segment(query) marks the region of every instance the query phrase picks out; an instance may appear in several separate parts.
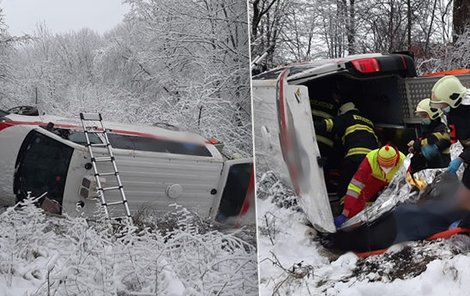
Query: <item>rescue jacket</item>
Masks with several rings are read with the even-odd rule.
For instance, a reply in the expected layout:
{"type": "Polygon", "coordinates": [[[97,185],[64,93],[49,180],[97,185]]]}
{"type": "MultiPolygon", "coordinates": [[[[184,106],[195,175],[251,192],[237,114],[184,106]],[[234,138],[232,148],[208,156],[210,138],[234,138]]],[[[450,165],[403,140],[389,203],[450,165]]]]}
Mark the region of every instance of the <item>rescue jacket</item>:
{"type": "Polygon", "coordinates": [[[430,125],[426,126],[423,126],[419,139],[418,137],[414,142],[413,147],[416,152],[420,151],[422,146],[427,145],[431,145],[435,144],[438,148],[441,153],[446,155],[450,155],[450,149],[449,149],[451,145],[450,136],[447,129],[446,125],[439,120],[441,119],[437,119],[432,121],[430,125]]]}
{"type": "Polygon", "coordinates": [[[461,105],[454,109],[453,109],[446,115],[447,119],[448,126],[454,129],[456,138],[461,143],[464,148],[463,152],[458,156],[463,159],[465,163],[469,164],[470,162],[470,105],[465,105],[461,104],[461,105]]]}
{"type": "Polygon", "coordinates": [[[361,163],[348,186],[347,192],[344,198],[344,210],[348,211],[347,216],[349,218],[355,215],[365,208],[365,204],[376,196],[380,190],[386,187],[402,165],[405,158],[403,153],[399,152],[399,159],[393,168],[387,173],[383,172],[379,165],[377,158],[378,156],[379,149],[375,149],[367,154],[361,163]]]}
{"type": "Polygon", "coordinates": [[[372,150],[378,148],[378,140],[376,134],[375,136],[374,127],[372,121],[360,115],[359,110],[351,110],[344,114],[338,116],[332,119],[326,119],[316,124],[317,129],[321,132],[325,131],[334,133],[341,141],[345,151],[345,157],[350,157],[359,156],[363,157],[372,150]]]}
{"type": "MultiPolygon", "coordinates": [[[[339,107],[337,103],[320,100],[310,99],[311,110],[314,122],[321,121],[325,119],[332,119],[337,113],[339,107]]],[[[317,141],[326,145],[332,148],[334,145],[334,134],[325,130],[317,130],[317,126],[315,126],[316,135],[317,137],[317,141]]]]}

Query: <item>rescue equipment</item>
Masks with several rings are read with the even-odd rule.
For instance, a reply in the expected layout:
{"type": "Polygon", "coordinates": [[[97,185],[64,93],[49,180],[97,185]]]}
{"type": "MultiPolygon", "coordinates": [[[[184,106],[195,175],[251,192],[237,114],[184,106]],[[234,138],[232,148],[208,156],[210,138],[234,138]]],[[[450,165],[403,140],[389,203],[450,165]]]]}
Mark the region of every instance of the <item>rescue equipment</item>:
{"type": "Polygon", "coordinates": [[[127,200],[121,180],[111,144],[108,138],[107,131],[102,122],[102,117],[100,113],[80,113],[81,122],[86,140],[86,147],[87,147],[91,158],[91,162],[97,186],[97,192],[104,210],[106,220],[107,219],[111,219],[108,206],[122,205],[124,208],[128,224],[132,224],[132,219],[127,200]],[[106,201],[105,192],[115,190],[119,191],[121,197],[121,201],[109,202],[106,201]],[[103,187],[100,177],[104,177],[105,176],[115,176],[117,182],[117,186],[103,187]],[[97,163],[99,162],[111,162],[113,170],[114,171],[99,173],[97,163]],[[91,143],[89,133],[101,134],[104,142],[99,144],[91,143]],[[93,148],[106,148],[108,156],[102,157],[95,157],[93,148]],[[90,123],[95,123],[99,121],[99,127],[90,125],[90,123]]]}

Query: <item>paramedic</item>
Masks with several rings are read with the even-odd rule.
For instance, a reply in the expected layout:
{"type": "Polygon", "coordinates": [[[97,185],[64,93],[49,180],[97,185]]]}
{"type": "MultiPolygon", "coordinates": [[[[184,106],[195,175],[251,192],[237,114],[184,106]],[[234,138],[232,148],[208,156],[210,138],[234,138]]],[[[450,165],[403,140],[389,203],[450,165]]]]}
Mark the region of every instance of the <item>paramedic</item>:
{"type": "Polygon", "coordinates": [[[324,132],[324,131],[333,133],[341,142],[345,155],[341,168],[340,178],[338,183],[337,194],[338,198],[343,197],[346,193],[348,185],[352,177],[357,170],[362,161],[370,151],[378,148],[378,140],[373,128],[375,128],[371,120],[361,115],[359,111],[352,102],[348,102],[341,105],[338,112],[338,116],[332,119],[326,119],[320,122],[315,123],[317,130],[324,132]]]}
{"type": "Polygon", "coordinates": [[[427,168],[439,168],[448,167],[450,160],[450,150],[449,148],[451,144],[450,137],[445,124],[441,120],[442,111],[438,109],[433,111],[430,108],[430,99],[428,98],[419,102],[415,112],[417,116],[421,118],[421,132],[420,137],[412,141],[408,144],[409,148],[409,152],[414,154],[411,160],[411,174],[427,168]]]}
{"type": "Polygon", "coordinates": [[[456,137],[464,148],[462,153],[456,158],[451,161],[446,171],[456,173],[462,164],[465,163],[465,167],[462,178],[462,184],[457,193],[457,201],[462,208],[470,209],[470,172],[468,166],[470,162],[470,126],[469,122],[470,112],[470,103],[469,105],[466,98],[467,90],[461,83],[458,78],[452,75],[448,75],[441,78],[433,85],[430,105],[431,111],[442,110],[446,115],[448,126],[452,126],[455,130],[456,137]]]}
{"type": "Polygon", "coordinates": [[[337,216],[335,219],[336,226],[339,227],[348,219],[355,215],[365,208],[366,202],[370,201],[377,197],[377,194],[388,185],[403,163],[405,156],[403,153],[399,152],[397,148],[389,145],[385,145],[379,149],[376,149],[369,152],[361,163],[358,170],[354,175],[347,189],[348,189],[344,199],[344,207],[341,215],[337,216]]]}

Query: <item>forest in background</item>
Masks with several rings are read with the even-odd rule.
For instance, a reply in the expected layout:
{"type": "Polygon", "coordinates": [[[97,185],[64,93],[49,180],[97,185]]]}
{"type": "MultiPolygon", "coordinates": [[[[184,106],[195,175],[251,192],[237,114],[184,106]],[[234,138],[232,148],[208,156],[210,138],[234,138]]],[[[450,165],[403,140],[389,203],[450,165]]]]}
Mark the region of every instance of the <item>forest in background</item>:
{"type": "Polygon", "coordinates": [[[259,62],[260,71],[287,63],[308,61],[325,58],[337,58],[352,54],[371,53],[389,53],[397,51],[410,51],[415,55],[418,72],[424,73],[456,68],[464,68],[469,66],[470,33],[466,28],[470,20],[470,1],[459,0],[317,0],[249,0],[251,27],[251,46],[253,59],[264,54],[266,57],[259,62]]]}
{"type": "Polygon", "coordinates": [[[4,16],[0,16],[0,110],[20,105],[35,105],[36,101],[41,112],[49,114],[78,117],[80,111],[101,112],[106,120],[147,124],[163,123],[177,126],[181,129],[198,133],[206,137],[214,137],[224,142],[229,154],[237,153],[243,156],[252,156],[250,80],[248,23],[246,3],[242,1],[176,0],[124,0],[130,9],[121,24],[105,34],[99,34],[85,28],[79,31],[57,34],[50,32],[46,23],[38,26],[33,36],[10,36],[4,16]]]}

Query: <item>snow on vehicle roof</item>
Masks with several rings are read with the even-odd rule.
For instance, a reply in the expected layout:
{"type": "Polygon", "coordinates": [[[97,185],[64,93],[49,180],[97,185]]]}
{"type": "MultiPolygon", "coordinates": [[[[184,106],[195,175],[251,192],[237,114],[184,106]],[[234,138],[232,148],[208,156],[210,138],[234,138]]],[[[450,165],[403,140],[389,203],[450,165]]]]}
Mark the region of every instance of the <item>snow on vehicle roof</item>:
{"type": "MultiPolygon", "coordinates": [[[[104,126],[109,129],[114,133],[132,136],[137,136],[151,138],[155,138],[180,142],[204,144],[210,144],[210,142],[203,137],[194,133],[180,131],[170,130],[155,126],[150,126],[135,124],[128,124],[113,122],[103,121],[104,126]]],[[[41,126],[46,125],[50,122],[54,123],[54,126],[59,128],[74,129],[82,129],[81,123],[79,119],[66,118],[52,115],[32,116],[28,116],[13,114],[9,114],[3,117],[10,120],[8,123],[12,125],[34,125],[41,126]]]]}

